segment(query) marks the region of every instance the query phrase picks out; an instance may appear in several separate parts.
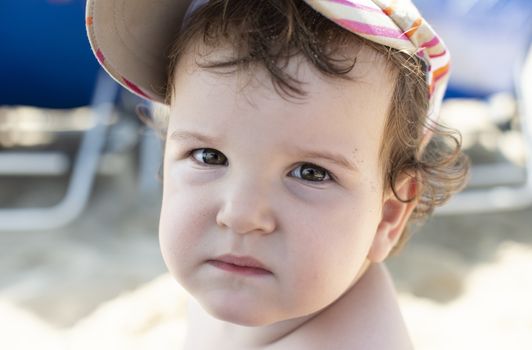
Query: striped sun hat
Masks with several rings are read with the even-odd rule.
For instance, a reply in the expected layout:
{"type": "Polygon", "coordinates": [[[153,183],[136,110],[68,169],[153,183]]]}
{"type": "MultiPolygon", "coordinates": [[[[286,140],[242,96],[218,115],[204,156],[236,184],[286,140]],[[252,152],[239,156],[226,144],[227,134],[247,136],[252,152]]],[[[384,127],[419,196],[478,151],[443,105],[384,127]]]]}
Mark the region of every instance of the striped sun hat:
{"type": "MultiPolygon", "coordinates": [[[[87,32],[92,49],[100,63],[111,76],[124,87],[143,98],[156,102],[164,103],[164,90],[166,82],[166,69],[168,65],[167,49],[175,38],[184,18],[209,0],[87,0],[86,19],[87,32]]],[[[371,41],[415,55],[424,62],[430,101],[428,123],[436,122],[449,76],[450,55],[443,42],[434,30],[423,18],[410,0],[304,0],[307,4],[326,17],[342,27],[371,41]]]]}

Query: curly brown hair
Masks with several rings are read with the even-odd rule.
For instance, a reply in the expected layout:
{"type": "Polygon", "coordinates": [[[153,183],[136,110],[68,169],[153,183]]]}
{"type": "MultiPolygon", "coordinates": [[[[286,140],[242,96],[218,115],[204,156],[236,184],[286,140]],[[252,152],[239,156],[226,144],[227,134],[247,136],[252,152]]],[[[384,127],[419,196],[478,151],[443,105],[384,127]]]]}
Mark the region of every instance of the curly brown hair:
{"type": "MultiPolygon", "coordinates": [[[[391,190],[399,200],[406,202],[414,200],[418,202],[409,222],[419,221],[431,214],[435,207],[442,205],[456,192],[460,191],[465,185],[469,168],[468,158],[461,152],[461,140],[459,132],[437,124],[427,125],[426,118],[429,106],[428,90],[422,61],[410,54],[372,42],[342,28],[311,8],[303,0],[265,0],[259,1],[237,0],[211,0],[189,17],[185,26],[178,34],[169,52],[168,78],[166,92],[166,104],[170,105],[174,90],[174,78],[178,63],[186,51],[199,41],[204,47],[216,49],[227,43],[234,49],[234,57],[207,63],[196,63],[203,68],[230,68],[247,70],[251,67],[262,66],[268,71],[277,94],[298,98],[307,94],[300,87],[301,82],[283,70],[294,55],[301,55],[325,76],[343,79],[353,80],[348,74],[356,64],[356,57],[342,55],[347,49],[359,46],[367,46],[384,56],[396,74],[396,80],[390,108],[381,143],[380,155],[383,172],[383,181],[385,192],[391,190]],[[399,198],[395,191],[396,180],[404,172],[415,178],[417,192],[413,198],[399,198]],[[427,146],[423,145],[424,128],[429,128],[433,136],[427,146]]],[[[396,253],[410,237],[410,225],[408,225],[392,253],[396,253]]]]}

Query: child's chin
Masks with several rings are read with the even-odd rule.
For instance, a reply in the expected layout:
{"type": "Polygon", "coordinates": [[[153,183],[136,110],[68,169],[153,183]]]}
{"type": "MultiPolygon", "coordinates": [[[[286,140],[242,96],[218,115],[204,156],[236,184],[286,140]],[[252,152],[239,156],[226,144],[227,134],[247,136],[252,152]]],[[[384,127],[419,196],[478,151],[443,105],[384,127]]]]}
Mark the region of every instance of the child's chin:
{"type": "Polygon", "coordinates": [[[203,305],[204,309],[212,316],[217,319],[227,322],[243,326],[252,327],[265,326],[280,321],[276,319],[272,319],[272,315],[265,315],[255,309],[247,308],[243,306],[230,307],[229,305],[221,305],[209,306],[203,305]]]}

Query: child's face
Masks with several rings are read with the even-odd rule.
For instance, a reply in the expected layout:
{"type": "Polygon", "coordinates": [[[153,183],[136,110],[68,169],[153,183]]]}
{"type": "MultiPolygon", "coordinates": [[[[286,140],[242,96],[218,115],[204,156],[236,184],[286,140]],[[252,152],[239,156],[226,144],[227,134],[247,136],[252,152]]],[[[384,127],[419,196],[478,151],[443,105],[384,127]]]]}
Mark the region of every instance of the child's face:
{"type": "MultiPolygon", "coordinates": [[[[241,78],[248,76],[235,74],[221,75],[198,68],[188,55],[183,58],[177,71],[176,93],[172,102],[164,164],[164,190],[160,226],[160,243],[164,259],[171,273],[212,315],[223,320],[244,325],[264,325],[313,313],[327,306],[350,288],[366,260],[382,217],[382,172],[379,162],[379,147],[393,87],[393,78],[383,60],[367,49],[362,49],[352,74],[356,82],[326,79],[303,61],[296,76],[306,83],[301,87],[309,93],[303,100],[284,100],[274,89],[268,76],[261,70],[254,70],[255,78],[245,88],[241,78]],[[270,273],[252,275],[224,270],[208,262],[226,254],[253,257],[261,262],[270,273]],[[351,169],[320,155],[341,156],[351,165],[351,169]]],[[[298,68],[293,58],[288,71],[294,74],[298,68]]]]}

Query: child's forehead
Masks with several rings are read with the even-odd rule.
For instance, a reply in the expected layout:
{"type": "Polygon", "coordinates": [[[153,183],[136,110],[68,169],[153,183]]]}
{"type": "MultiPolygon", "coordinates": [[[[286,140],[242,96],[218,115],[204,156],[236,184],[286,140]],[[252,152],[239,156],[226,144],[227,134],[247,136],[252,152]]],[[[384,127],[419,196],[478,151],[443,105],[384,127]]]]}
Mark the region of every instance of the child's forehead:
{"type": "MultiPolygon", "coordinates": [[[[397,71],[383,54],[363,44],[352,44],[354,46],[337,51],[336,57],[340,60],[346,60],[354,63],[353,69],[345,73],[346,80],[336,76],[328,76],[320,72],[313,63],[308,61],[302,54],[293,55],[286,61],[278,63],[279,68],[290,77],[299,81],[308,98],[318,98],[326,92],[330,95],[334,92],[337,98],[356,99],[356,96],[344,96],[349,90],[349,86],[355,84],[373,87],[393,86],[395,82],[397,71]]],[[[241,85],[237,93],[245,93],[246,87],[262,87],[271,92],[272,89],[277,91],[272,85],[271,75],[262,64],[252,63],[250,65],[224,68],[210,68],[200,67],[208,63],[224,61],[235,58],[235,49],[229,43],[221,44],[217,47],[211,48],[196,42],[185,50],[177,63],[173,80],[175,88],[174,92],[179,94],[179,85],[197,77],[200,72],[210,76],[211,82],[223,84],[230,78],[235,78],[241,85]]],[[[304,96],[297,96],[293,101],[304,100],[304,96]]]]}

